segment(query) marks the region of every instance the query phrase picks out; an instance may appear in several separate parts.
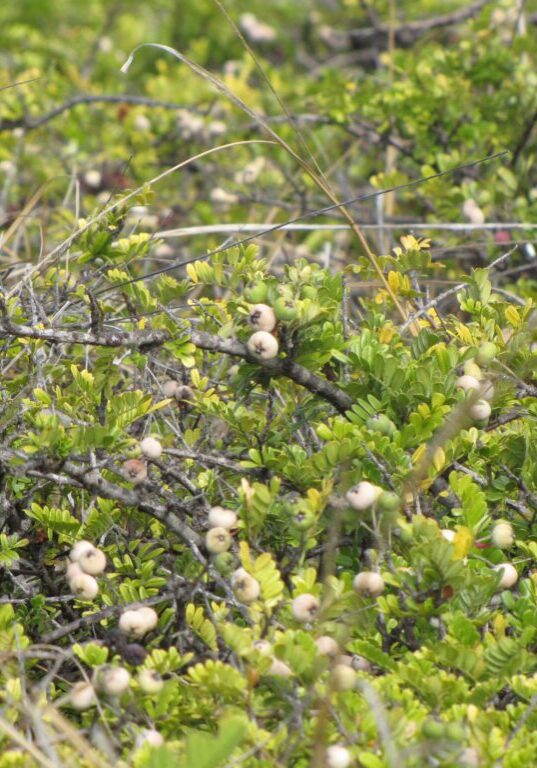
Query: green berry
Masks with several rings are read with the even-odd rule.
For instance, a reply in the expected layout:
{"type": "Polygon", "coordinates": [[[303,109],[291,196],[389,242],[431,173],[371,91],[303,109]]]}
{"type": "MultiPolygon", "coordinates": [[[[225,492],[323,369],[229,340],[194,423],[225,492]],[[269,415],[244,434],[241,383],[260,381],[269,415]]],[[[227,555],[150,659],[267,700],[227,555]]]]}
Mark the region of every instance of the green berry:
{"type": "Polygon", "coordinates": [[[307,530],[313,526],[315,522],[315,516],[311,512],[307,511],[299,510],[293,514],[291,522],[292,526],[297,530],[307,530]]]}
{"type": "Polygon", "coordinates": [[[489,364],[493,361],[496,356],[498,351],[497,347],[494,343],[490,342],[483,342],[479,347],[475,359],[476,363],[481,366],[485,366],[489,364]]]}
{"type": "Polygon", "coordinates": [[[459,742],[464,740],[465,736],[465,731],[462,725],[455,723],[449,723],[445,729],[445,734],[447,738],[453,741],[459,742]]]}
{"type": "Polygon", "coordinates": [[[303,298],[313,300],[317,299],[318,295],[317,289],[313,286],[309,285],[306,285],[301,288],[301,294],[303,298]]]}
{"type": "Polygon", "coordinates": [[[422,725],[422,733],[425,737],[434,739],[438,739],[443,737],[445,733],[445,727],[442,723],[435,720],[430,719],[425,721],[422,725]]]}
{"type": "Polygon", "coordinates": [[[294,320],[297,315],[297,311],[296,300],[281,296],[273,303],[273,309],[277,319],[283,322],[288,322],[294,320]]]}
{"type": "Polygon", "coordinates": [[[395,424],[384,414],[379,414],[366,420],[366,427],[372,431],[391,437],[396,433],[397,429],[395,424]]]}
{"type": "Polygon", "coordinates": [[[378,509],[384,512],[392,512],[396,510],[400,507],[401,503],[401,499],[396,493],[388,491],[384,491],[379,497],[376,503],[377,509],[378,509]]]}
{"type": "Polygon", "coordinates": [[[218,572],[223,575],[227,575],[231,573],[235,568],[236,564],[235,559],[232,553],[228,552],[223,552],[216,555],[213,559],[213,563],[218,572]]]}
{"type": "Polygon", "coordinates": [[[244,296],[246,300],[250,303],[255,304],[262,303],[266,301],[268,290],[266,282],[258,282],[244,289],[244,296]]]}

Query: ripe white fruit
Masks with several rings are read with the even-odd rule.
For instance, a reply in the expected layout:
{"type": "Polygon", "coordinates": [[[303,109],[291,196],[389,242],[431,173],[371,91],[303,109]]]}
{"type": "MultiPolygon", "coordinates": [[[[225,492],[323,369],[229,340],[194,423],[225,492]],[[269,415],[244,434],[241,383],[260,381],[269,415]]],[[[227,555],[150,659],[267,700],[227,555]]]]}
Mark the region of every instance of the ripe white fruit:
{"type": "Polygon", "coordinates": [[[264,639],[256,640],[253,645],[254,649],[263,655],[266,656],[272,653],[272,645],[268,641],[264,639]]]}
{"type": "Polygon", "coordinates": [[[157,459],[161,457],[162,451],[162,445],[158,439],[151,437],[147,437],[142,440],[140,444],[140,448],[144,456],[149,459],[157,459]]]}
{"type": "Polygon", "coordinates": [[[491,414],[491,407],[489,403],[484,399],[480,399],[474,404],[469,408],[469,414],[472,419],[476,421],[483,421],[489,418],[491,414]]]}
{"type": "Polygon", "coordinates": [[[96,698],[94,689],[92,685],[84,681],[80,681],[74,685],[70,693],[70,701],[75,710],[82,711],[87,709],[96,704],[96,698]]]}
{"type": "Polygon", "coordinates": [[[139,637],[146,633],[146,620],[142,613],[137,610],[130,609],[121,614],[119,621],[119,629],[125,634],[133,635],[139,637]]]}
{"type": "Polygon", "coordinates": [[[137,735],[135,745],[138,749],[144,745],[144,744],[148,744],[153,747],[158,748],[164,744],[164,739],[161,734],[157,731],[153,729],[144,729],[137,735]]]}
{"type": "Polygon", "coordinates": [[[148,694],[155,694],[160,692],[164,686],[164,682],[157,671],[153,669],[141,669],[137,676],[137,681],[142,691],[148,694]]]}
{"type": "Polygon", "coordinates": [[[339,645],[332,637],[328,636],[321,636],[315,640],[319,655],[325,655],[333,657],[338,655],[339,651],[339,645]]]}
{"type": "Polygon", "coordinates": [[[276,658],[273,658],[271,666],[269,669],[268,674],[280,677],[284,677],[286,678],[292,676],[292,671],[286,663],[276,658]]]}
{"type": "Polygon", "coordinates": [[[518,572],[512,564],[508,563],[503,563],[494,566],[494,570],[501,573],[501,577],[498,586],[499,589],[508,589],[515,585],[518,579],[518,572]]]}
{"type": "Polygon", "coordinates": [[[250,354],[262,360],[272,359],[277,356],[279,347],[276,338],[266,331],[256,331],[249,339],[247,343],[247,348],[250,354]]]}
{"type": "Polygon", "coordinates": [[[375,572],[369,571],[363,571],[356,575],[353,581],[353,589],[360,594],[372,597],[376,597],[382,594],[385,588],[385,584],[381,575],[375,572]]]}
{"type": "Polygon", "coordinates": [[[334,666],[332,673],[332,687],[337,691],[349,691],[355,688],[357,677],[356,671],[351,667],[346,664],[339,663],[334,666]]]}
{"type": "Polygon", "coordinates": [[[81,540],[74,545],[70,552],[70,559],[75,562],[79,560],[82,555],[96,548],[91,542],[85,540],[81,540]]]}
{"type": "Polygon", "coordinates": [[[470,198],[465,200],[462,207],[462,212],[466,219],[472,224],[476,225],[480,225],[484,223],[485,219],[484,213],[474,200],[470,198]]]}
{"type": "Polygon", "coordinates": [[[326,750],[326,768],[348,768],[351,761],[351,755],[348,749],[340,745],[331,745],[326,750]]]}
{"type": "Polygon", "coordinates": [[[507,522],[499,522],[494,527],[492,533],[492,542],[499,548],[506,549],[512,546],[514,542],[514,533],[511,524],[507,522]]]}
{"type": "Polygon", "coordinates": [[[456,534],[455,531],[448,529],[441,529],[441,533],[444,538],[449,542],[453,542],[456,534]]]}
{"type": "Polygon", "coordinates": [[[467,392],[471,390],[478,391],[480,390],[480,383],[477,378],[471,375],[466,374],[459,377],[456,381],[456,386],[461,389],[467,392]]]}
{"type": "Polygon", "coordinates": [[[124,462],[122,470],[125,478],[134,485],[138,485],[144,482],[148,478],[146,463],[138,459],[131,459],[124,462]]]}
{"type": "Polygon", "coordinates": [[[129,672],[123,667],[116,667],[107,666],[96,670],[95,681],[98,688],[107,695],[112,696],[120,696],[129,688],[130,678],[129,672]]]}
{"type": "Polygon", "coordinates": [[[260,595],[260,586],[257,580],[253,577],[243,568],[238,568],[233,574],[231,580],[231,585],[237,599],[245,603],[250,603],[255,601],[260,595]]]}
{"type": "Polygon", "coordinates": [[[157,626],[158,622],[158,613],[152,607],[148,606],[143,606],[137,609],[137,611],[142,617],[145,624],[145,630],[144,634],[152,630],[157,626]]]}
{"type": "Polygon", "coordinates": [[[480,387],[479,391],[480,397],[484,400],[490,401],[493,399],[495,390],[493,383],[487,380],[485,380],[480,382],[480,387]]]}
{"type": "Polygon", "coordinates": [[[362,481],[348,491],[346,495],[346,498],[349,504],[356,510],[363,511],[373,506],[378,496],[382,493],[382,489],[375,485],[367,481],[362,481]]]}
{"type": "Polygon", "coordinates": [[[217,205],[224,206],[230,205],[235,203],[239,200],[238,196],[233,193],[227,191],[221,187],[216,187],[211,190],[209,197],[210,196],[211,201],[217,205]]]}
{"type": "Polygon", "coordinates": [[[161,387],[162,393],[166,398],[170,398],[174,397],[177,390],[179,386],[178,382],[172,379],[171,379],[164,382],[161,387]]]}
{"type": "Polygon", "coordinates": [[[205,541],[207,550],[213,554],[218,554],[226,551],[230,548],[232,539],[228,529],[221,527],[216,527],[211,529],[207,532],[205,541]]]}
{"type": "Polygon", "coordinates": [[[84,181],[89,188],[95,189],[100,187],[102,180],[102,176],[101,172],[96,169],[92,169],[87,171],[84,175],[84,181]]]}
{"type": "Polygon", "coordinates": [[[134,125],[137,131],[146,132],[150,130],[151,126],[150,120],[146,116],[142,114],[137,114],[134,120],[134,125]]]}
{"type": "Polygon", "coordinates": [[[95,598],[99,591],[98,583],[94,577],[85,573],[81,573],[79,574],[75,574],[69,581],[70,588],[73,594],[80,599],[85,600],[91,600],[95,598]]]}
{"type": "Polygon", "coordinates": [[[230,530],[234,528],[237,522],[237,514],[231,510],[218,506],[214,506],[209,510],[208,517],[208,522],[212,528],[223,528],[230,530]]]}
{"type": "Polygon", "coordinates": [[[249,321],[252,326],[258,330],[263,331],[271,332],[276,325],[276,318],[273,309],[264,303],[254,304],[250,311],[249,321]]]}
{"type": "Polygon", "coordinates": [[[106,567],[106,556],[100,549],[92,548],[80,556],[77,563],[84,573],[94,576],[103,573],[106,567]]]}
{"type": "Polygon", "coordinates": [[[305,593],[298,596],[292,601],[292,612],[295,619],[303,623],[306,623],[314,620],[319,612],[320,604],[318,599],[312,594],[305,593]]]}

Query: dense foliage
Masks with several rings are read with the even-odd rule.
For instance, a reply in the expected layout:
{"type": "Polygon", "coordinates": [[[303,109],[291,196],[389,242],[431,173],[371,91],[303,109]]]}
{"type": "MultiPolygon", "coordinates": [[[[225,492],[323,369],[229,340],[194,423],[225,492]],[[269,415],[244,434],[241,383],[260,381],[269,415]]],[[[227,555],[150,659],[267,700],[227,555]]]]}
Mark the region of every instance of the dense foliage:
{"type": "Polygon", "coordinates": [[[0,768],[77,766],[303,768],[405,768],[469,766],[523,768],[537,763],[537,288],[531,223],[537,218],[537,182],[534,171],[537,3],[529,2],[314,2],[218,0],[132,2],[20,0],[0,7],[0,105],[1,407],[0,482],[0,768]]]}

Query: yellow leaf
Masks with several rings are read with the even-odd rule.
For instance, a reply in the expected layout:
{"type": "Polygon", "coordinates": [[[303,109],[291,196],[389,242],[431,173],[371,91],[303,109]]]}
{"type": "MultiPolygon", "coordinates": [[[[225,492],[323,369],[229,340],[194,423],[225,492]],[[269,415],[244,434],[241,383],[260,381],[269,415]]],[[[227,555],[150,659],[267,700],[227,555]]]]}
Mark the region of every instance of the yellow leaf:
{"type": "Polygon", "coordinates": [[[194,283],[198,283],[198,277],[195,265],[193,264],[190,264],[186,265],[186,271],[188,276],[191,280],[194,283]]]}
{"type": "Polygon", "coordinates": [[[397,272],[391,271],[388,274],[388,282],[392,290],[396,293],[399,289],[401,285],[401,281],[400,276],[397,272]]]}
{"type": "Polygon", "coordinates": [[[467,527],[461,527],[457,532],[453,541],[454,551],[454,559],[462,559],[467,556],[473,542],[473,535],[467,527]]]}
{"type": "Polygon", "coordinates": [[[414,465],[418,465],[427,450],[427,446],[424,442],[423,444],[419,445],[414,452],[412,456],[412,461],[414,465]]]}
{"type": "Polygon", "coordinates": [[[444,450],[440,447],[434,452],[433,459],[433,465],[436,471],[440,472],[444,465],[445,465],[446,459],[444,450]]]}
{"type": "Polygon", "coordinates": [[[139,319],[137,323],[137,328],[140,330],[144,330],[147,325],[147,318],[143,317],[139,319]]]}
{"type": "Polygon", "coordinates": [[[388,344],[392,339],[395,333],[395,329],[391,326],[387,325],[380,330],[379,336],[379,340],[381,343],[388,344]]]}
{"type": "Polygon", "coordinates": [[[520,315],[518,311],[515,307],[511,305],[505,311],[505,316],[507,320],[512,326],[516,328],[520,326],[522,321],[520,315]]]}

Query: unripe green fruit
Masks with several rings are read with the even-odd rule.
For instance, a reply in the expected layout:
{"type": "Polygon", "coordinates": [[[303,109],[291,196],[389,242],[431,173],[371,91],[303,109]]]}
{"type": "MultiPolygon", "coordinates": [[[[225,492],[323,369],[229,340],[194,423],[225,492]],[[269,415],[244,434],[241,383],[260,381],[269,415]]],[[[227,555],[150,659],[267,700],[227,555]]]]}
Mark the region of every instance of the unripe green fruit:
{"type": "Polygon", "coordinates": [[[492,362],[495,358],[498,352],[497,346],[491,342],[483,342],[479,347],[475,359],[477,364],[482,366],[486,366],[492,362]]]}
{"type": "Polygon", "coordinates": [[[227,529],[220,527],[212,528],[207,532],[205,540],[206,547],[209,552],[213,554],[218,554],[226,551],[230,548],[232,541],[230,533],[227,529]]]}
{"type": "Polygon", "coordinates": [[[317,289],[313,286],[309,285],[306,285],[301,288],[301,294],[303,298],[314,300],[318,298],[318,293],[317,289]]]}
{"type": "Polygon", "coordinates": [[[245,288],[244,291],[244,296],[246,300],[250,303],[254,304],[263,303],[266,301],[268,289],[266,282],[258,282],[254,284],[245,288]]]}
{"type": "Polygon", "coordinates": [[[378,509],[384,512],[392,512],[396,510],[400,507],[401,503],[401,499],[396,493],[389,491],[383,491],[378,498],[376,503],[377,509],[378,509]]]}
{"type": "Polygon", "coordinates": [[[421,729],[422,733],[425,737],[434,739],[438,739],[443,737],[445,732],[445,727],[442,723],[435,720],[430,719],[425,721],[422,725],[421,729]]]}
{"type": "Polygon", "coordinates": [[[315,517],[313,513],[306,511],[299,510],[292,516],[291,521],[292,526],[297,530],[307,530],[311,528],[315,523],[315,517]]]}
{"type": "Polygon", "coordinates": [[[154,694],[158,693],[162,690],[164,683],[158,672],[154,669],[141,669],[137,676],[137,681],[140,688],[145,694],[154,694]]]}
{"type": "Polygon", "coordinates": [[[395,424],[384,414],[379,414],[366,420],[366,424],[367,428],[375,432],[391,437],[396,433],[397,429],[395,424]]]}
{"type": "Polygon", "coordinates": [[[445,729],[445,733],[447,738],[453,741],[460,742],[465,738],[465,730],[460,724],[456,723],[448,723],[445,729]]]}
{"type": "Polygon", "coordinates": [[[227,575],[231,573],[235,568],[236,563],[235,558],[232,553],[228,552],[221,552],[214,557],[213,563],[218,572],[223,575],[227,575]]]}
{"type": "Polygon", "coordinates": [[[274,302],[273,307],[276,318],[280,321],[287,322],[294,320],[297,316],[297,311],[296,300],[283,297],[280,297],[274,302]]]}

